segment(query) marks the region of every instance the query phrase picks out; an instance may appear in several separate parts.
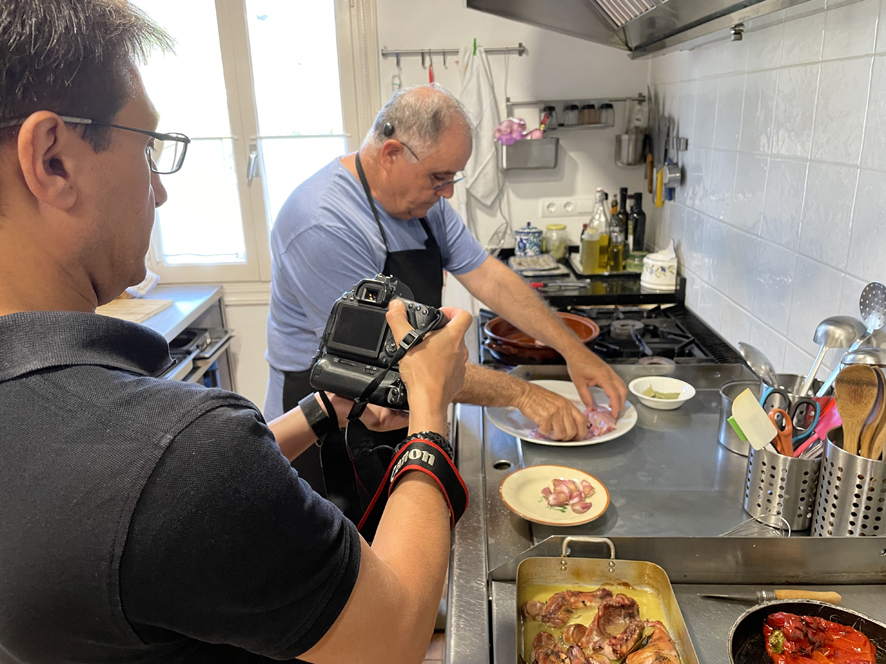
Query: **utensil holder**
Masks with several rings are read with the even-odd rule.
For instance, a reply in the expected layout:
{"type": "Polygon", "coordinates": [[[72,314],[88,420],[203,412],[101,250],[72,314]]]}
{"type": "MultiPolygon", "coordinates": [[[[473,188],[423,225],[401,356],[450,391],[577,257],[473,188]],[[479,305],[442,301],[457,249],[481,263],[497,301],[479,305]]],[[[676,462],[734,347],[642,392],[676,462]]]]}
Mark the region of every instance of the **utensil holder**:
{"type": "Polygon", "coordinates": [[[817,495],[813,535],[822,537],[831,536],[886,536],[886,461],[876,461],[848,453],[842,449],[843,439],[843,427],[837,427],[827,432],[821,479],[817,495]]]}
{"type": "Polygon", "coordinates": [[[733,381],[723,384],[720,389],[721,404],[718,434],[718,442],[731,451],[742,456],[748,456],[751,448],[748,442],[741,439],[727,420],[732,416],[732,407],[735,399],[746,389],[750,389],[758,400],[761,394],[761,384],[755,381],[733,381]]]}
{"type": "Polygon", "coordinates": [[[764,449],[757,451],[752,448],[749,455],[744,504],[745,511],[755,517],[764,517],[773,515],[782,517],[794,531],[808,529],[812,524],[815,508],[815,497],[820,475],[821,459],[800,459],[786,456],[764,449]]]}
{"type": "Polygon", "coordinates": [[[616,164],[620,166],[631,166],[640,164],[645,162],[642,149],[643,143],[643,134],[616,134],[615,159],[616,164]]]}

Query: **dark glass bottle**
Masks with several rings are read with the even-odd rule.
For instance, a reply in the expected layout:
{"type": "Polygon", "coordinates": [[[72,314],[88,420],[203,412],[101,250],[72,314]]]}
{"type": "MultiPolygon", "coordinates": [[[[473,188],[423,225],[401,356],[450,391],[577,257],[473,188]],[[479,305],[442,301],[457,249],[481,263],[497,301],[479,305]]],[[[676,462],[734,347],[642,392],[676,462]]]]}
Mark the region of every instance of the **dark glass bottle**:
{"type": "Polygon", "coordinates": [[[619,272],[624,271],[625,251],[628,215],[626,210],[627,188],[621,188],[619,194],[620,204],[618,213],[612,217],[610,229],[609,262],[609,268],[610,272],[619,272]]]}
{"type": "Polygon", "coordinates": [[[633,222],[633,242],[632,251],[645,251],[645,233],[646,215],[642,208],[642,193],[634,193],[633,199],[634,205],[630,215],[633,222]]]}

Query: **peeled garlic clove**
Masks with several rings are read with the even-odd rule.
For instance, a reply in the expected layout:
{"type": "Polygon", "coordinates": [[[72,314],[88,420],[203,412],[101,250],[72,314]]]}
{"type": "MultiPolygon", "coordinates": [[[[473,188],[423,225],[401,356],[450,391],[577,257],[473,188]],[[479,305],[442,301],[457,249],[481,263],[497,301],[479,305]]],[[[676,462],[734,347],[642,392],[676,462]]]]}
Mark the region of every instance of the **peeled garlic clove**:
{"type": "Polygon", "coordinates": [[[544,487],[541,491],[542,496],[547,497],[545,498],[549,497],[552,493],[552,490],[548,487],[544,487]]]}
{"type": "Polygon", "coordinates": [[[587,512],[591,507],[593,503],[587,502],[581,502],[570,505],[573,512],[580,514],[587,512]]]}
{"type": "Polygon", "coordinates": [[[587,497],[591,496],[595,491],[593,486],[586,480],[581,480],[581,491],[584,496],[587,497]]]}
{"type": "Polygon", "coordinates": [[[558,492],[554,492],[551,496],[548,497],[547,502],[548,505],[553,507],[560,506],[564,506],[568,504],[568,497],[563,494],[558,492]]]}
{"type": "Polygon", "coordinates": [[[569,500],[569,504],[575,504],[584,500],[584,498],[581,493],[576,491],[570,496],[569,500]]]}

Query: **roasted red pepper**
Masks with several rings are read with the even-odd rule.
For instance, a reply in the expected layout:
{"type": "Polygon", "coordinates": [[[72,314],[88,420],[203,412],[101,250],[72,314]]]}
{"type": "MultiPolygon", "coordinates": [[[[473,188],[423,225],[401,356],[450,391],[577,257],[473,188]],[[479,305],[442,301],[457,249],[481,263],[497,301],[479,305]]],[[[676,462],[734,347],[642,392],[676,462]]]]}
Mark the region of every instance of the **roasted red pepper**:
{"type": "Polygon", "coordinates": [[[876,664],[876,652],[874,646],[865,635],[851,627],[828,621],[818,617],[800,616],[794,614],[779,612],[768,616],[763,626],[763,633],[767,650],[774,664],[876,664]]]}

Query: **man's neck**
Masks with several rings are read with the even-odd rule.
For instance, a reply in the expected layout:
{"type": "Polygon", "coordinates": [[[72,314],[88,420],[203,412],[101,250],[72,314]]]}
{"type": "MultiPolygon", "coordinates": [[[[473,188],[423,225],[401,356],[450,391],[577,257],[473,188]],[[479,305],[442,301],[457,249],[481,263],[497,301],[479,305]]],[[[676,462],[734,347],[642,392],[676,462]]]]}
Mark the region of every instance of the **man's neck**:
{"type": "MultiPolygon", "coordinates": [[[[399,219],[411,219],[410,215],[404,216],[396,212],[396,202],[391,196],[386,196],[384,191],[378,185],[383,179],[383,175],[373,154],[362,147],[359,153],[361,165],[372,196],[390,216],[399,219]]],[[[356,152],[339,159],[343,166],[359,181],[359,175],[356,165],[356,152]]]]}
{"type": "Polygon", "coordinates": [[[0,315],[29,311],[75,311],[94,312],[97,302],[96,295],[84,274],[75,274],[49,259],[44,251],[35,251],[30,244],[0,233],[0,248],[0,315]]]}

